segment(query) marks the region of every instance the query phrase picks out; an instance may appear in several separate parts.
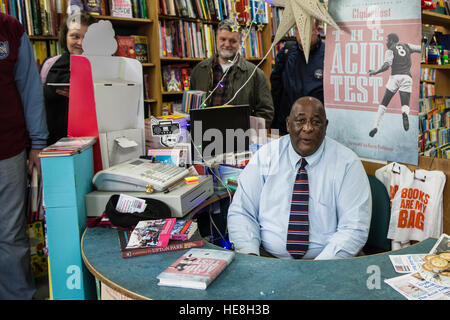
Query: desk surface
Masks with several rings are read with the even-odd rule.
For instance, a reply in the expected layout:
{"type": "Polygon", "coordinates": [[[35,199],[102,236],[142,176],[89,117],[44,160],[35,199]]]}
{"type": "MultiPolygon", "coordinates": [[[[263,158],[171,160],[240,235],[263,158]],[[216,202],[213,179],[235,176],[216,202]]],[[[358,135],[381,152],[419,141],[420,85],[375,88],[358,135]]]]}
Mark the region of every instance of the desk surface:
{"type": "MultiPolygon", "coordinates": [[[[406,299],[392,288],[383,282],[383,280],[402,275],[395,272],[388,256],[390,254],[405,254],[428,253],[437,239],[429,239],[404,249],[392,252],[354,258],[316,261],[312,260],[289,260],[252,256],[237,253],[233,262],[204,290],[164,287],[158,286],[156,277],[185,251],[174,251],[123,259],[120,252],[117,230],[102,228],[87,228],[83,236],[81,245],[84,262],[92,274],[102,282],[114,289],[132,298],[140,299],[144,298],[168,300],[235,300],[248,299],[252,300],[267,299],[273,300],[310,299],[349,299],[353,300],[386,299],[406,299]],[[369,277],[375,275],[369,266],[378,266],[380,270],[380,289],[368,289],[367,284],[369,277]]],[[[207,243],[204,248],[219,248],[207,243]]]]}

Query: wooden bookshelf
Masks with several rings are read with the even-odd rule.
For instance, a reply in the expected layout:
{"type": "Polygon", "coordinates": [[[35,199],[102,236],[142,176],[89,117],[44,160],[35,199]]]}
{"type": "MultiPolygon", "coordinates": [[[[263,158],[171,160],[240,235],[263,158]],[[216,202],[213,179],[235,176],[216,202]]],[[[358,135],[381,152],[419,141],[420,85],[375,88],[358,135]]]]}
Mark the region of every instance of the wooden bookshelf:
{"type": "MultiPolygon", "coordinates": [[[[424,68],[429,68],[436,69],[435,84],[435,94],[439,96],[450,96],[450,65],[442,65],[422,64],[421,67],[424,68]]],[[[422,11],[422,23],[425,24],[435,25],[438,29],[440,31],[444,33],[450,33],[450,16],[437,13],[430,11],[422,11]]]]}

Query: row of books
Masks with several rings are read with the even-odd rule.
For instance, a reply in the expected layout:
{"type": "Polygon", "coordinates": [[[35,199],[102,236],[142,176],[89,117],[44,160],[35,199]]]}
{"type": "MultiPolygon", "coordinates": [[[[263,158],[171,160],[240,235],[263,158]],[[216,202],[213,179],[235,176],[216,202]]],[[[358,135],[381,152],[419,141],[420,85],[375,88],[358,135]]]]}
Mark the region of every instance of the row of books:
{"type": "Polygon", "coordinates": [[[136,59],[142,63],[149,63],[148,52],[148,40],[146,36],[136,35],[132,35],[128,36],[115,36],[118,45],[117,50],[115,53],[115,56],[121,56],[136,59]]]}
{"type": "Polygon", "coordinates": [[[422,98],[435,95],[435,84],[433,83],[421,82],[420,85],[419,98],[422,98]]]}
{"type": "Polygon", "coordinates": [[[424,155],[430,156],[434,156],[440,158],[450,158],[450,142],[449,140],[450,128],[437,128],[429,131],[425,131],[419,138],[419,154],[424,155]]]}
{"type": "Polygon", "coordinates": [[[34,1],[22,0],[0,0],[0,11],[8,14],[18,19],[22,23],[29,36],[56,36],[61,24],[65,8],[66,0],[38,0],[34,1]]]}
{"type": "Polygon", "coordinates": [[[173,64],[169,65],[164,65],[161,67],[162,71],[162,86],[163,92],[181,92],[185,90],[189,90],[190,86],[190,76],[192,71],[192,67],[187,64],[173,64]]]}
{"type": "Polygon", "coordinates": [[[62,53],[62,50],[59,42],[55,40],[45,41],[39,41],[31,40],[31,44],[35,58],[35,59],[39,69],[40,68],[45,59],[49,56],[54,56],[58,55],[62,53]]]}
{"type": "Polygon", "coordinates": [[[420,80],[423,81],[435,81],[436,71],[436,69],[432,68],[420,68],[420,80]]]}
{"type": "Polygon", "coordinates": [[[240,52],[242,57],[247,58],[260,58],[260,59],[264,56],[264,52],[262,36],[261,32],[256,30],[255,28],[251,28],[250,32],[248,32],[248,34],[241,48],[240,52]]]}
{"type": "Polygon", "coordinates": [[[248,21],[252,21],[255,23],[268,23],[268,14],[267,14],[269,6],[267,2],[254,0],[242,0],[238,1],[230,0],[159,0],[159,15],[168,15],[189,18],[207,20],[211,21],[214,20],[220,21],[227,19],[236,18],[239,24],[244,24],[248,21]]]}
{"type": "Polygon", "coordinates": [[[437,110],[437,112],[443,112],[447,109],[449,109],[450,111],[450,97],[444,96],[428,96],[430,97],[420,98],[419,101],[419,114],[423,113],[427,113],[433,110],[437,110]]]}
{"type": "Polygon", "coordinates": [[[171,20],[167,21],[163,20],[159,22],[160,56],[164,57],[203,58],[207,58],[213,56],[215,52],[215,32],[212,25],[200,23],[183,21],[180,20],[176,21],[171,20]]]}
{"type": "Polygon", "coordinates": [[[445,111],[440,113],[436,108],[426,113],[419,114],[419,132],[423,132],[425,131],[443,127],[446,128],[450,127],[450,110],[445,111]]]}
{"type": "MultiPolygon", "coordinates": [[[[200,58],[208,58],[214,55],[216,50],[215,46],[216,40],[215,38],[216,34],[213,25],[196,22],[161,20],[159,23],[160,55],[162,57],[200,58]]],[[[252,27],[248,34],[245,34],[244,42],[241,49],[241,55],[246,58],[262,58],[264,54],[263,42],[261,32],[254,27],[252,27]]]]}
{"type": "Polygon", "coordinates": [[[146,0],[69,0],[69,5],[76,5],[88,12],[94,15],[101,15],[105,16],[110,15],[110,16],[131,18],[143,18],[148,19],[148,11],[147,4],[146,0]]]}
{"type": "Polygon", "coordinates": [[[206,97],[206,93],[205,91],[197,90],[187,90],[183,92],[183,96],[181,105],[182,107],[181,112],[188,114],[189,114],[190,110],[196,109],[200,109],[206,97]]]}

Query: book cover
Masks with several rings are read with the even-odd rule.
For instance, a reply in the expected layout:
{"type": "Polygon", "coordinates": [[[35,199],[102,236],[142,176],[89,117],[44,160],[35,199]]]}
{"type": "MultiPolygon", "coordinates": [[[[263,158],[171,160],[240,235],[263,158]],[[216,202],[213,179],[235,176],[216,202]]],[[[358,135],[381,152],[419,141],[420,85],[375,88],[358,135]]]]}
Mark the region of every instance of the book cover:
{"type": "Polygon", "coordinates": [[[193,235],[189,241],[173,240],[169,240],[168,246],[162,247],[150,247],[144,248],[126,249],[127,245],[132,232],[133,231],[127,230],[118,230],[119,243],[121,252],[122,258],[129,258],[144,255],[154,254],[164,252],[182,250],[204,246],[204,241],[198,232],[193,235]]]}
{"type": "Polygon", "coordinates": [[[117,43],[118,45],[117,50],[115,54],[115,56],[121,56],[136,59],[135,40],[132,36],[116,36],[117,43]]]}
{"type": "Polygon", "coordinates": [[[109,5],[110,3],[110,15],[116,17],[125,17],[132,18],[133,16],[131,1],[132,0],[110,0],[109,5]]]}
{"type": "Polygon", "coordinates": [[[126,248],[129,249],[137,248],[158,247],[163,247],[167,246],[170,238],[170,235],[176,220],[176,218],[167,218],[169,219],[145,220],[140,221],[133,230],[126,248]]]}
{"type": "Polygon", "coordinates": [[[387,160],[416,165],[418,161],[417,145],[418,141],[418,105],[420,80],[421,14],[419,2],[400,0],[394,3],[371,1],[345,0],[336,0],[328,3],[329,12],[341,30],[328,25],[325,51],[324,70],[318,69],[314,76],[323,78],[324,99],[328,121],[327,135],[353,150],[359,157],[386,161],[387,160]],[[399,94],[403,91],[411,93],[408,99],[401,99],[399,94]],[[389,69],[382,69],[382,65],[389,65],[389,69]],[[404,81],[395,82],[398,77],[404,81]]]}
{"type": "Polygon", "coordinates": [[[185,253],[160,274],[156,277],[159,281],[158,285],[163,286],[170,286],[205,290],[214,279],[231,263],[234,258],[235,254],[233,251],[209,249],[202,249],[194,248],[185,253]]]}
{"type": "Polygon", "coordinates": [[[164,66],[163,69],[163,87],[166,92],[178,92],[182,91],[181,74],[180,69],[172,66],[164,66]]]}
{"type": "Polygon", "coordinates": [[[177,219],[177,220],[173,229],[172,230],[170,237],[171,240],[180,240],[184,241],[189,240],[198,228],[197,223],[191,219],[177,219]]]}
{"type": "Polygon", "coordinates": [[[101,15],[102,13],[102,0],[85,0],[84,3],[84,10],[94,15],[101,15]]]}
{"type": "Polygon", "coordinates": [[[131,35],[134,39],[134,40],[136,59],[142,63],[148,63],[148,41],[146,36],[131,35]]]}

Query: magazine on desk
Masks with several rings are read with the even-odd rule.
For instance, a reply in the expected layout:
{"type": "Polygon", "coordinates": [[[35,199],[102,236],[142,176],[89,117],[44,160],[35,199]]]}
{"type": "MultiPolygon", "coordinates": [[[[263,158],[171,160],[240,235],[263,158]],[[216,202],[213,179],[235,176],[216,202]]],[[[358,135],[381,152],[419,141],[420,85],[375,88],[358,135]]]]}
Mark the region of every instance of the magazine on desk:
{"type": "Polygon", "coordinates": [[[120,247],[122,258],[129,258],[138,256],[154,254],[164,252],[174,251],[195,248],[204,246],[204,241],[197,231],[190,239],[186,241],[178,240],[169,240],[168,246],[162,247],[152,247],[129,249],[126,248],[131,235],[132,231],[128,230],[118,230],[118,234],[120,247]]]}
{"type": "Polygon", "coordinates": [[[412,266],[411,273],[398,277],[384,280],[386,283],[409,300],[450,300],[450,238],[447,234],[442,234],[428,254],[390,256],[392,262],[397,272],[402,272],[398,270],[398,265],[407,266],[412,266]],[[396,259],[400,257],[403,261],[396,259]]]}
{"type": "Polygon", "coordinates": [[[134,228],[132,232],[126,248],[129,249],[141,248],[154,247],[166,247],[169,241],[171,232],[175,224],[176,218],[167,218],[169,219],[145,220],[139,221],[135,228],[134,228]]]}
{"type": "Polygon", "coordinates": [[[185,253],[160,274],[156,277],[159,281],[158,285],[163,286],[170,286],[205,290],[214,279],[231,263],[235,255],[234,251],[209,249],[202,249],[194,248],[185,253]]]}

